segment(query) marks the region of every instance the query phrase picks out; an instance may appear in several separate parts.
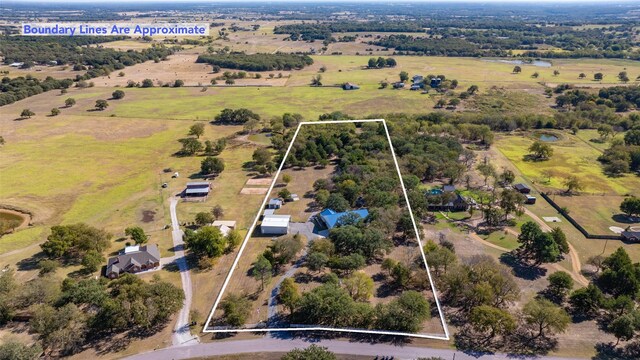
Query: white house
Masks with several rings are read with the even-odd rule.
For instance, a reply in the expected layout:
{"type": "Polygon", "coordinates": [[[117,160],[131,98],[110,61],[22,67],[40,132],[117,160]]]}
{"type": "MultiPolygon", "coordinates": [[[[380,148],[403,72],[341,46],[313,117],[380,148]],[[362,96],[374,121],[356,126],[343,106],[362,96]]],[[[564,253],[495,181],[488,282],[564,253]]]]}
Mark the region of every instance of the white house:
{"type": "Polygon", "coordinates": [[[291,217],[290,215],[266,215],[263,219],[261,225],[261,230],[262,234],[275,235],[283,235],[288,233],[288,229],[291,217]]]}

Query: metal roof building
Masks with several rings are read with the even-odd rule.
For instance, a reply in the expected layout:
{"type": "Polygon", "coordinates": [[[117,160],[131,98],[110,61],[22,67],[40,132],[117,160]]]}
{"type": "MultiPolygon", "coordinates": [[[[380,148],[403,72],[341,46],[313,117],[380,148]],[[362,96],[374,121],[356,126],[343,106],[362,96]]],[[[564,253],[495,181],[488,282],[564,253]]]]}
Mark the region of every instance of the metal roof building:
{"type": "Polygon", "coordinates": [[[280,235],[287,234],[290,221],[291,217],[290,215],[264,215],[261,225],[261,230],[262,234],[280,235]]]}

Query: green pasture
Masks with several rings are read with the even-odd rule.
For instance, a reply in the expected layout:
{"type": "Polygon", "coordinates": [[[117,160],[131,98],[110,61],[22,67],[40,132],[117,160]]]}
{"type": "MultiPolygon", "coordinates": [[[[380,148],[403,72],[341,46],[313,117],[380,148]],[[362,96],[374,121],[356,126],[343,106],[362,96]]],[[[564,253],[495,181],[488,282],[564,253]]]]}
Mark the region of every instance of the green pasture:
{"type": "Polygon", "coordinates": [[[563,139],[549,144],[553,147],[554,153],[550,160],[537,162],[526,161],[524,156],[528,154],[528,147],[533,143],[534,139],[528,136],[499,135],[496,139],[496,145],[500,152],[512,162],[527,180],[544,189],[558,190],[564,188],[563,182],[569,175],[575,175],[581,180],[585,187],[584,192],[595,194],[608,194],[613,195],[638,194],[640,187],[640,178],[630,175],[616,178],[608,177],[603,174],[601,165],[597,160],[600,152],[583,141],[568,133],[562,133],[563,139]],[[545,173],[549,172],[551,176],[550,182],[545,173]]]}

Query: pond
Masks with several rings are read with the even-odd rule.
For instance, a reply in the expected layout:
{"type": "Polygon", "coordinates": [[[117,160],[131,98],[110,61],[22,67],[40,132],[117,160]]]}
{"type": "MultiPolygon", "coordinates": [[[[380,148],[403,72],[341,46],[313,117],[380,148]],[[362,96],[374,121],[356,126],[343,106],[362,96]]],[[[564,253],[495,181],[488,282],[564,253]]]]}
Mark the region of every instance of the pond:
{"type": "Polygon", "coordinates": [[[541,141],[548,142],[554,142],[556,141],[560,139],[556,136],[551,134],[542,134],[538,137],[541,141]]]}
{"type": "Polygon", "coordinates": [[[543,67],[547,68],[552,66],[552,63],[547,61],[535,60],[530,61],[520,60],[511,60],[498,59],[494,60],[485,60],[483,61],[493,62],[497,62],[510,64],[517,65],[530,65],[538,67],[543,67]]]}
{"type": "Polygon", "coordinates": [[[15,211],[0,209],[0,236],[4,233],[9,232],[15,228],[21,226],[28,220],[28,216],[19,213],[15,211]]]}

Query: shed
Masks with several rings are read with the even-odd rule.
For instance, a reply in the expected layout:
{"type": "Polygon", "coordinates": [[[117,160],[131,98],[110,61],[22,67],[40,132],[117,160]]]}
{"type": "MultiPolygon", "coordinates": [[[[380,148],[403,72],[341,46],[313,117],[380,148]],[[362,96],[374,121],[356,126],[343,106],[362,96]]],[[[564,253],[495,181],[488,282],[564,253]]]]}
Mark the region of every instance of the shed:
{"type": "Polygon", "coordinates": [[[283,203],[281,199],[275,198],[272,199],[268,201],[267,208],[270,209],[279,209],[281,208],[283,203]]]}
{"type": "Polygon", "coordinates": [[[393,83],[393,88],[399,89],[400,88],[404,88],[405,84],[404,82],[395,82],[397,83],[393,83]]]}
{"type": "Polygon", "coordinates": [[[414,75],[412,79],[413,83],[419,85],[423,83],[424,79],[425,78],[421,75],[414,75]]]}
{"type": "Polygon", "coordinates": [[[446,193],[455,192],[456,188],[454,185],[444,185],[443,188],[443,192],[446,193]]]}
{"type": "Polygon", "coordinates": [[[226,226],[232,229],[234,229],[236,226],[236,221],[222,220],[217,220],[212,223],[212,226],[220,227],[221,226],[226,226]]]}
{"type": "Polygon", "coordinates": [[[418,84],[413,84],[412,86],[411,84],[410,90],[415,91],[422,89],[420,88],[422,87],[418,84]]]}
{"type": "Polygon", "coordinates": [[[537,199],[535,196],[527,195],[526,196],[525,204],[535,204],[537,199]]]}
{"type": "Polygon", "coordinates": [[[263,213],[263,218],[269,215],[274,215],[275,213],[275,209],[265,209],[263,213]]]}
{"type": "Polygon", "coordinates": [[[528,194],[532,191],[531,190],[527,185],[520,183],[513,185],[513,187],[514,189],[523,194],[528,194]]]}
{"type": "Polygon", "coordinates": [[[300,199],[298,194],[292,194],[290,195],[291,201],[299,201],[300,199]]]}
{"type": "Polygon", "coordinates": [[[288,229],[291,217],[290,215],[266,215],[263,219],[261,225],[261,233],[267,235],[283,235],[288,233],[288,229]]]}
{"type": "Polygon", "coordinates": [[[356,90],[361,88],[358,85],[350,83],[346,83],[342,85],[344,91],[345,90],[356,90]]]}

